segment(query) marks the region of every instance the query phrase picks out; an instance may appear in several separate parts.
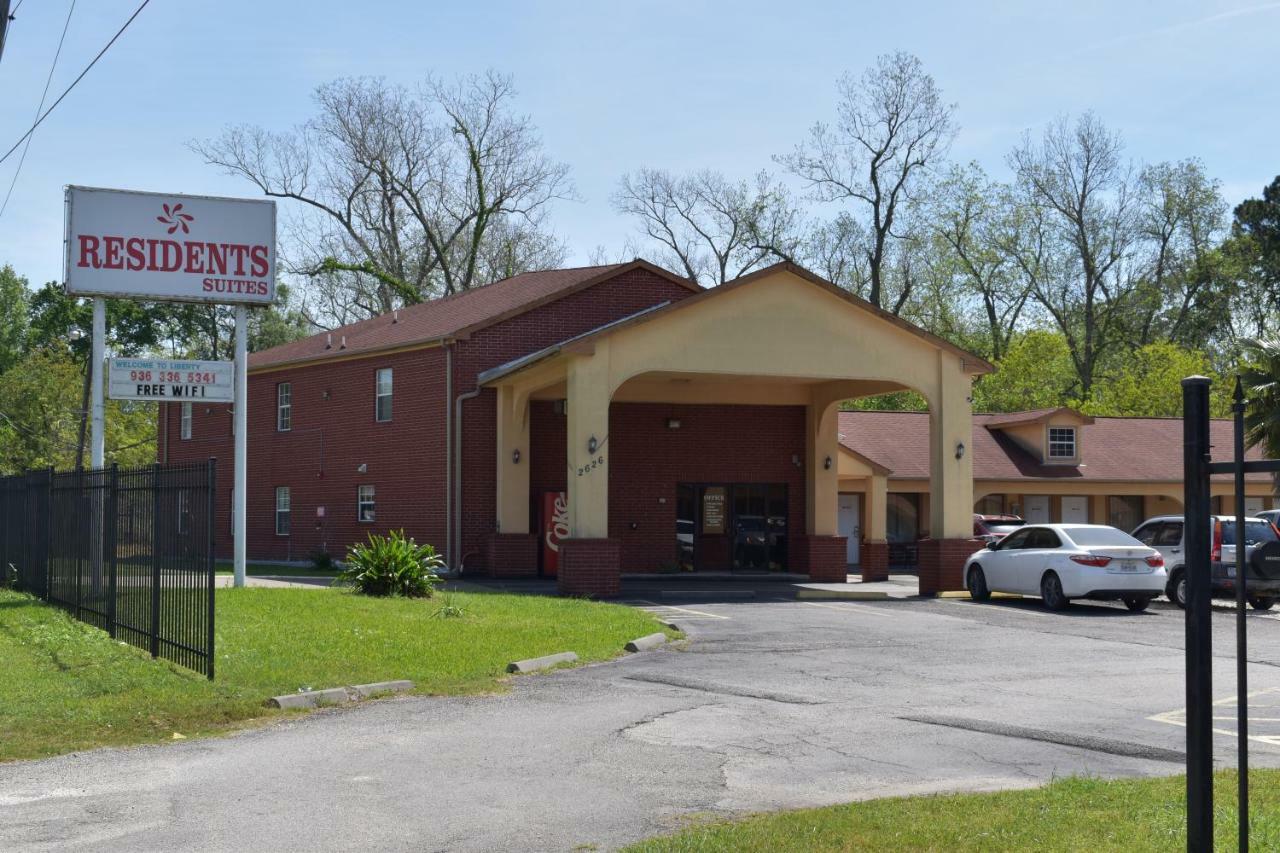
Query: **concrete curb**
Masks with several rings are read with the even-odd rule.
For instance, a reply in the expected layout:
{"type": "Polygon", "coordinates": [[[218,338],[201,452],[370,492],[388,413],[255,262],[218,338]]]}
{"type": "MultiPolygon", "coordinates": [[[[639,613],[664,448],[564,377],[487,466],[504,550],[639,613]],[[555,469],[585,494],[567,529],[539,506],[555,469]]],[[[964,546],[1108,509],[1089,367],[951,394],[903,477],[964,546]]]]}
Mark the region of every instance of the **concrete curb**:
{"type": "MultiPolygon", "coordinates": [[[[945,591],[937,594],[937,597],[943,598],[966,599],[971,597],[969,591],[945,591]]],[[[1020,599],[1026,597],[1018,594],[991,592],[991,599],[1020,599]]]]}
{"type": "Polygon", "coordinates": [[[550,668],[563,663],[572,663],[577,661],[578,657],[575,652],[569,651],[531,659],[512,662],[507,665],[507,673],[528,673],[550,668]]]}
{"type": "Polygon", "coordinates": [[[886,592],[853,590],[817,589],[800,588],[796,594],[796,600],[840,600],[875,601],[890,600],[890,595],[886,592]]]}
{"type": "Polygon", "coordinates": [[[311,709],[327,706],[348,704],[382,694],[413,690],[414,682],[407,680],[397,680],[344,687],[331,688],[322,690],[306,691],[269,698],[265,703],[268,707],[282,709],[311,709]]]}
{"type": "Polygon", "coordinates": [[[642,651],[650,650],[659,647],[667,642],[667,636],[663,633],[654,633],[636,639],[629,642],[624,646],[625,650],[632,653],[642,651]]]}
{"type": "Polygon", "coordinates": [[[681,629],[673,622],[660,619],[656,620],[659,624],[672,631],[681,632],[681,629]]]}

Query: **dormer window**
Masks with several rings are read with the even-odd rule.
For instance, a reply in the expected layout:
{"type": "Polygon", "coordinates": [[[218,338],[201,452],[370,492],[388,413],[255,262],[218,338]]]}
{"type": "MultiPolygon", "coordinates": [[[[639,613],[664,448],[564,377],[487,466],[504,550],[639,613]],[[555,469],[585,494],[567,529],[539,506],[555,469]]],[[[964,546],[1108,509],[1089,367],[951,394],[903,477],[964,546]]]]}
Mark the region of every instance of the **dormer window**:
{"type": "Polygon", "coordinates": [[[1075,459],[1077,455],[1076,429],[1072,427],[1049,427],[1048,432],[1048,459],[1053,460],[1068,460],[1075,459]]]}

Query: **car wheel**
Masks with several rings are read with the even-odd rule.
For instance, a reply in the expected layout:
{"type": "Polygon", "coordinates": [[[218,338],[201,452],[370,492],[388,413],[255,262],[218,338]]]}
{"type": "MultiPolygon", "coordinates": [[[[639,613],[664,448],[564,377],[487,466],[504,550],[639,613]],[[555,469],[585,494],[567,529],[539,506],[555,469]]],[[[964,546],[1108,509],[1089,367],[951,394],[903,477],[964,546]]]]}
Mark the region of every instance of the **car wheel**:
{"type": "Polygon", "coordinates": [[[1182,609],[1186,609],[1186,574],[1184,570],[1178,569],[1172,575],[1166,588],[1166,597],[1172,602],[1182,609]]]}
{"type": "Polygon", "coordinates": [[[1133,612],[1141,612],[1147,610],[1150,603],[1150,598],[1131,596],[1124,598],[1124,602],[1127,608],[1133,612]]]}
{"type": "Polygon", "coordinates": [[[1270,610],[1277,600],[1273,597],[1263,597],[1255,596],[1249,598],[1249,603],[1254,609],[1262,611],[1270,610]]]}
{"type": "Polygon", "coordinates": [[[1054,611],[1059,611],[1068,606],[1069,601],[1062,587],[1060,579],[1055,572],[1050,571],[1045,574],[1041,583],[1041,596],[1047,608],[1054,611]]]}
{"type": "Polygon", "coordinates": [[[983,602],[989,600],[991,596],[991,592],[985,580],[985,574],[980,566],[975,565],[969,569],[967,587],[973,601],[983,602]]]}

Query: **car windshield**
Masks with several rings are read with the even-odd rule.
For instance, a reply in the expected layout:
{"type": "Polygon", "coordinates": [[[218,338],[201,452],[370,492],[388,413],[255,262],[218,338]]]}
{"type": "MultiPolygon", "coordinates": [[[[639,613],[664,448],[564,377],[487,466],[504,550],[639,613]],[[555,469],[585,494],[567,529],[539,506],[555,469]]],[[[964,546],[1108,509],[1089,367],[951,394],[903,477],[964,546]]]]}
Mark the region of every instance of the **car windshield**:
{"type": "MultiPolygon", "coordinates": [[[[1277,535],[1275,530],[1269,523],[1261,521],[1246,521],[1245,526],[1246,545],[1253,545],[1268,542],[1276,541],[1280,539],[1277,535]]],[[[1222,535],[1222,545],[1234,545],[1236,541],[1236,525],[1234,521],[1225,520],[1221,523],[1222,535]]]]}
{"type": "Polygon", "coordinates": [[[1064,527],[1064,532],[1078,545],[1082,547],[1117,546],[1142,546],[1141,542],[1130,535],[1116,528],[1103,526],[1093,527],[1082,527],[1064,527]]]}

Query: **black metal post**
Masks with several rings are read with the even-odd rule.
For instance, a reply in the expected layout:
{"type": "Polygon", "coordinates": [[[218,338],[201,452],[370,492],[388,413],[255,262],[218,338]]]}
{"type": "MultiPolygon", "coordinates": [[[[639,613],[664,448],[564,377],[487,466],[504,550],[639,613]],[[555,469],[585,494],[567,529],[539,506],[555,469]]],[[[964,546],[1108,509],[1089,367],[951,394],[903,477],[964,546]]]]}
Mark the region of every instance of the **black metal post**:
{"type": "Polygon", "coordinates": [[[1185,656],[1186,660],[1187,748],[1187,849],[1192,853],[1210,853],[1213,849],[1213,805],[1212,772],[1213,768],[1211,618],[1211,570],[1209,530],[1210,506],[1208,467],[1210,453],[1208,400],[1210,379],[1195,376],[1183,380],[1184,485],[1186,570],[1185,656]]]}
{"type": "Polygon", "coordinates": [[[161,464],[155,463],[152,467],[152,492],[153,496],[151,525],[152,529],[151,543],[152,561],[150,652],[153,658],[159,656],[161,626],[160,622],[161,600],[161,567],[160,563],[161,545],[161,464]]]}
{"type": "Polygon", "coordinates": [[[1248,756],[1247,630],[1246,625],[1247,571],[1245,508],[1245,484],[1243,464],[1245,456],[1244,429],[1245,404],[1241,381],[1237,375],[1233,398],[1234,427],[1233,434],[1234,487],[1236,519],[1235,553],[1236,575],[1237,694],[1238,730],[1238,842],[1240,851],[1248,851],[1249,843],[1248,756]]]}
{"type": "Polygon", "coordinates": [[[209,680],[214,680],[215,654],[215,593],[216,579],[215,538],[216,458],[209,458],[208,463],[207,506],[207,605],[207,675],[209,680]]]}
{"type": "Polygon", "coordinates": [[[106,550],[104,560],[108,575],[107,625],[109,634],[114,638],[116,634],[117,603],[118,547],[117,533],[119,513],[118,508],[118,464],[113,462],[110,468],[108,481],[106,486],[104,520],[105,528],[104,545],[106,550]]]}

